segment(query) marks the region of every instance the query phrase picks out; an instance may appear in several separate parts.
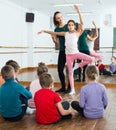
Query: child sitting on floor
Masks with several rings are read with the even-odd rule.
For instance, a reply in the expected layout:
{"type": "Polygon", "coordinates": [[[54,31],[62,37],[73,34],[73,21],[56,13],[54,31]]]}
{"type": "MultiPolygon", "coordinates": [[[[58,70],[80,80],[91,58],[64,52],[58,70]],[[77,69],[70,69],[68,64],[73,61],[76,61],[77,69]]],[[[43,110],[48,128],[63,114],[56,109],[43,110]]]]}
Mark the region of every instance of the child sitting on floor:
{"type": "Polygon", "coordinates": [[[96,65],[98,68],[100,76],[101,74],[111,76],[111,72],[106,69],[104,63],[103,65],[102,60],[98,60],[96,65]]]}
{"type": "Polygon", "coordinates": [[[103,117],[104,112],[104,108],[105,110],[108,104],[108,100],[105,86],[97,82],[97,78],[99,74],[97,67],[94,65],[89,65],[86,69],[85,73],[86,79],[87,84],[83,87],[81,88],[80,95],[80,99],[79,103],[78,101],[72,101],[71,105],[73,109],[75,109],[77,111],[83,116],[87,118],[99,118],[103,117]]]}
{"type": "Polygon", "coordinates": [[[58,122],[62,119],[67,119],[65,118],[69,119],[73,117],[71,116],[74,115],[74,112],[68,108],[70,107],[69,102],[66,101],[62,102],[61,96],[59,96],[57,92],[52,91],[53,86],[54,88],[53,80],[50,74],[46,73],[43,73],[39,78],[42,89],[41,89],[35,93],[34,99],[36,108],[36,120],[38,123],[45,124],[57,123],[58,122]]]}
{"type": "Polygon", "coordinates": [[[113,57],[112,55],[111,60],[110,68],[109,68],[112,74],[116,74],[116,57],[114,55],[113,57]]]}
{"type": "Polygon", "coordinates": [[[33,98],[28,100],[28,106],[30,107],[27,108],[27,112],[25,113],[29,114],[33,114],[35,111],[36,110],[35,107],[34,99],[33,99],[36,91],[40,90],[41,88],[40,82],[39,79],[40,75],[44,73],[44,72],[48,72],[47,64],[46,66],[45,63],[41,62],[39,64],[38,62],[37,73],[37,79],[33,80],[31,83],[29,88],[31,93],[32,93],[32,96],[33,98]]]}
{"type": "Polygon", "coordinates": [[[27,107],[27,102],[29,98],[32,98],[32,96],[31,92],[30,92],[24,88],[25,87],[15,81],[15,72],[14,68],[10,65],[7,65],[5,66],[1,69],[1,73],[3,78],[5,81],[5,82],[0,88],[0,113],[5,120],[12,121],[17,121],[21,119],[22,119],[25,114],[27,107]]]}

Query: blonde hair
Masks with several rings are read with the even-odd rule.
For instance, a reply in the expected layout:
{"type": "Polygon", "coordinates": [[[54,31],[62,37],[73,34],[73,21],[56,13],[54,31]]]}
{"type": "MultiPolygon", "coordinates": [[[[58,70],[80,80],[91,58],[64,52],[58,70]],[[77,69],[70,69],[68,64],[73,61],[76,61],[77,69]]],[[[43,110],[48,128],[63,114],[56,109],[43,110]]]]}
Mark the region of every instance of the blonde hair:
{"type": "Polygon", "coordinates": [[[97,67],[94,65],[90,65],[86,68],[85,72],[86,76],[91,80],[96,80],[99,75],[99,71],[97,67]]]}

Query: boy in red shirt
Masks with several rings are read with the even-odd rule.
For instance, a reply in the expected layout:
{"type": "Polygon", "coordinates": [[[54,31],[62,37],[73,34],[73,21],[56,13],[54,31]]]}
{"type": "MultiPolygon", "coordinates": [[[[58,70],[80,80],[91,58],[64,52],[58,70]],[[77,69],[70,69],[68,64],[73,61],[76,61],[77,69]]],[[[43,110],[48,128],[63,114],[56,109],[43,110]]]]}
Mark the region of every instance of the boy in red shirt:
{"type": "Polygon", "coordinates": [[[98,60],[97,63],[96,67],[97,66],[99,70],[99,74],[102,75],[100,74],[111,76],[111,72],[106,69],[104,63],[103,65],[102,60],[98,60]]]}
{"type": "Polygon", "coordinates": [[[71,119],[73,114],[75,113],[73,111],[69,109],[70,106],[68,102],[66,101],[64,102],[63,103],[61,98],[56,92],[52,91],[53,85],[53,80],[50,74],[46,73],[44,73],[38,78],[40,79],[40,83],[42,87],[42,89],[41,89],[35,93],[34,99],[36,108],[36,120],[38,123],[45,124],[57,123],[59,121],[64,118],[67,119],[65,118],[71,119]]]}

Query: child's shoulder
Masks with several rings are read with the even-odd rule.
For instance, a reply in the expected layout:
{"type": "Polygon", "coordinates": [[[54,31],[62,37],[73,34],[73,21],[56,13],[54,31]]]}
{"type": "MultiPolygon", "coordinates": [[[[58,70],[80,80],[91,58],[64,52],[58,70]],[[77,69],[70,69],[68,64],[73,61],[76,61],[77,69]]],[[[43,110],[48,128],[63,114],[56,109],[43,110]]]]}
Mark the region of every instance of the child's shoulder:
{"type": "Polygon", "coordinates": [[[98,86],[105,87],[102,83],[98,82],[94,82],[92,83],[88,83],[81,88],[87,88],[93,86],[91,87],[95,86],[98,86]]]}

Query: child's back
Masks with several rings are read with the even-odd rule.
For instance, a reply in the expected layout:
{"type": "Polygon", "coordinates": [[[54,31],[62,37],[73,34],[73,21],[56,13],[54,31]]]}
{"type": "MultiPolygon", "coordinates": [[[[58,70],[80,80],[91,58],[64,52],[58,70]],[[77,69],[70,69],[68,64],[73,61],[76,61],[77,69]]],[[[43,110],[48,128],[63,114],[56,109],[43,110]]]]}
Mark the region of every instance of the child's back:
{"type": "Polygon", "coordinates": [[[80,105],[83,109],[84,107],[84,113],[85,117],[90,118],[99,118],[103,116],[104,112],[104,107],[106,107],[107,103],[106,89],[105,89],[104,85],[101,84],[96,82],[91,82],[93,83],[89,83],[82,88],[80,94],[80,105]],[[83,95],[84,93],[84,97],[83,95]]]}
{"type": "MultiPolygon", "coordinates": [[[[35,108],[35,104],[33,99],[36,91],[40,90],[41,89],[40,80],[39,82],[39,77],[42,73],[47,72],[48,72],[48,69],[46,65],[44,64],[46,63],[41,62],[39,64],[38,62],[37,73],[37,79],[33,80],[31,83],[29,89],[30,87],[30,93],[31,91],[32,95],[33,98],[28,101],[28,104],[30,108],[35,108]]],[[[30,112],[26,112],[28,113],[31,113],[31,110],[32,109],[27,109],[30,110],[30,112]]]]}
{"type": "Polygon", "coordinates": [[[30,97],[31,99],[31,93],[28,93],[26,89],[23,89],[23,86],[15,82],[16,81],[13,78],[6,80],[4,84],[1,86],[0,91],[0,95],[1,109],[0,107],[2,115],[5,117],[14,117],[18,115],[22,112],[22,103],[20,99],[20,95],[22,94],[23,95],[27,97],[25,98],[29,98],[30,97]]]}
{"type": "Polygon", "coordinates": [[[14,69],[11,65],[7,65],[5,66],[1,69],[1,73],[3,78],[5,81],[5,82],[0,88],[0,113],[4,119],[11,121],[16,121],[22,119],[22,118],[24,115],[26,111],[27,105],[27,100],[32,97],[32,94],[28,91],[20,84],[15,81],[15,73],[14,69]]]}
{"type": "Polygon", "coordinates": [[[37,122],[44,124],[48,124],[57,122],[60,118],[60,115],[57,109],[56,104],[57,103],[60,101],[61,101],[61,99],[59,95],[51,90],[46,88],[44,88],[42,89],[37,92],[36,92],[35,96],[34,100],[35,98],[36,110],[36,118],[37,122]]]}
{"type": "Polygon", "coordinates": [[[89,65],[86,69],[85,76],[86,74],[86,80],[87,84],[83,87],[81,88],[80,95],[80,99],[79,103],[78,101],[73,101],[71,104],[72,107],[76,110],[82,115],[85,117],[90,118],[99,118],[103,117],[104,111],[104,110],[107,106],[108,102],[106,90],[105,86],[97,82],[97,78],[99,74],[97,67],[93,65],[89,65]]]}
{"type": "Polygon", "coordinates": [[[61,120],[61,118],[62,120],[64,115],[66,120],[67,117],[68,119],[72,117],[72,112],[73,114],[72,110],[68,110],[69,108],[69,103],[66,101],[61,103],[61,98],[56,92],[52,91],[53,85],[53,80],[50,74],[46,73],[43,73],[40,77],[40,83],[42,87],[42,89],[38,90],[35,94],[34,98],[36,109],[36,121],[42,124],[48,124],[55,123],[61,120]]]}

